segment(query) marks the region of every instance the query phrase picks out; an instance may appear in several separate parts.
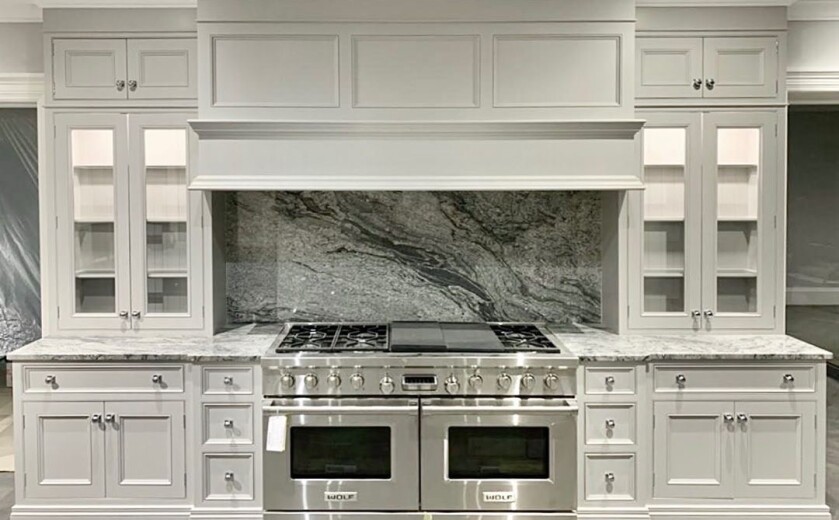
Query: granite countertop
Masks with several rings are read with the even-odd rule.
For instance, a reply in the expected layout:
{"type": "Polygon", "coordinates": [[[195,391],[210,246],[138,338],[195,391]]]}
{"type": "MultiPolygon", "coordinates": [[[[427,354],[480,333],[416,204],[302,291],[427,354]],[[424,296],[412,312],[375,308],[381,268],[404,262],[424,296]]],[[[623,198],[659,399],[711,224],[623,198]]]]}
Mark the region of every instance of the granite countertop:
{"type": "Polygon", "coordinates": [[[582,361],[599,362],[631,362],[697,360],[802,360],[815,361],[832,359],[832,353],[790,336],[778,335],[619,335],[606,331],[585,327],[579,327],[573,333],[554,328],[555,337],[582,361]]]}
{"type": "Polygon", "coordinates": [[[8,354],[7,359],[14,362],[25,361],[160,361],[183,362],[257,362],[274,342],[279,329],[259,329],[257,333],[251,333],[255,325],[247,325],[209,337],[190,336],[174,337],[104,337],[100,336],[54,337],[41,339],[8,354]]]}

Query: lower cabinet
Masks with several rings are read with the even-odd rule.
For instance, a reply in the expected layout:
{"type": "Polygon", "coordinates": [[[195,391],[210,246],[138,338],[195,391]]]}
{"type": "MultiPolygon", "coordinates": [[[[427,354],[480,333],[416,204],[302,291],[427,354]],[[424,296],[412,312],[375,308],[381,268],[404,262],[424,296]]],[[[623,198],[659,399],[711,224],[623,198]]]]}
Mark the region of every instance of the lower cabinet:
{"type": "Polygon", "coordinates": [[[815,496],[816,470],[816,403],[796,401],[775,402],[759,401],[665,401],[655,403],[654,420],[654,471],[653,494],[655,498],[707,499],[712,498],[811,498],[815,496]]]}
{"type": "Polygon", "coordinates": [[[184,498],[186,493],[185,428],[184,402],[173,401],[87,402],[33,402],[23,403],[23,432],[25,479],[25,497],[33,498],[184,498]]]}

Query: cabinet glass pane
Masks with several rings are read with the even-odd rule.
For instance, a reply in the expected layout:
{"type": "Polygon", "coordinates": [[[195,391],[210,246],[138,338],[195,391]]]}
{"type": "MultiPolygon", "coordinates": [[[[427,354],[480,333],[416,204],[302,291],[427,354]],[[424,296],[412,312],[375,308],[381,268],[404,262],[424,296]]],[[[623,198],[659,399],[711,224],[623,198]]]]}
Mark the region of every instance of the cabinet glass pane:
{"type": "Polygon", "coordinates": [[[717,311],[725,313],[757,313],[758,215],[759,186],[761,171],[761,128],[720,128],[717,135],[718,152],[717,191],[717,311]]]}
{"type": "Polygon", "coordinates": [[[643,197],[644,240],[643,259],[643,297],[644,312],[653,313],[685,312],[685,195],[687,155],[687,128],[647,128],[643,133],[645,180],[646,187],[643,197]]]}
{"type": "Polygon", "coordinates": [[[187,199],[186,179],[187,159],[187,129],[145,129],[143,133],[146,192],[146,238],[147,314],[187,313],[189,308],[188,294],[187,199]]]}
{"type": "Polygon", "coordinates": [[[114,130],[108,129],[73,129],[70,134],[71,148],[71,163],[73,179],[74,264],[75,313],[114,313],[116,304],[115,241],[114,130]]]}

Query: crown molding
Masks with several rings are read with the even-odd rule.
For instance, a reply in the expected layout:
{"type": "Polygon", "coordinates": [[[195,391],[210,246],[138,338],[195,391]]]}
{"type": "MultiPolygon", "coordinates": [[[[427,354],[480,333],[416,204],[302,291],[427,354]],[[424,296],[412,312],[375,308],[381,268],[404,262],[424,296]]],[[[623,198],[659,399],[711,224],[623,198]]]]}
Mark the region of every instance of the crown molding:
{"type": "Polygon", "coordinates": [[[790,7],[787,18],[791,21],[824,21],[839,20],[839,0],[799,0],[790,7]]]}
{"type": "Polygon", "coordinates": [[[0,73],[0,106],[34,106],[44,95],[44,73],[0,73]]]}
{"type": "Polygon", "coordinates": [[[809,71],[789,71],[787,75],[788,96],[791,104],[839,104],[839,72],[809,71]]]}
{"type": "Polygon", "coordinates": [[[197,5],[197,0],[31,0],[42,8],[195,8],[197,5]]]}
{"type": "Polygon", "coordinates": [[[636,3],[637,7],[788,7],[798,0],[638,0],[636,3]]]}
{"type": "Polygon", "coordinates": [[[0,10],[0,23],[38,23],[42,22],[42,12],[41,8],[33,3],[13,0],[6,0],[7,3],[0,10]]]}

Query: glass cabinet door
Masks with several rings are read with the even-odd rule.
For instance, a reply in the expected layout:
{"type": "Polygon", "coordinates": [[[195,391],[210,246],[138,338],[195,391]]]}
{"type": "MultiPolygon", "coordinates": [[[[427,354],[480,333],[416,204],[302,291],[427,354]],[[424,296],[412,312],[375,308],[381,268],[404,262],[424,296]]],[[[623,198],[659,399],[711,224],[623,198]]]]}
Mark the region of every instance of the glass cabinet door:
{"type": "Polygon", "coordinates": [[[72,329],[102,329],[130,327],[129,312],[128,206],[128,184],[126,162],[127,149],[123,116],[112,114],[57,114],[55,118],[56,197],[58,214],[58,232],[59,304],[58,315],[60,327],[72,329]]]}
{"type": "Polygon", "coordinates": [[[699,326],[697,312],[699,308],[701,284],[699,231],[700,227],[701,172],[699,165],[701,150],[700,114],[656,113],[638,114],[648,121],[642,133],[642,156],[645,184],[645,191],[630,196],[633,227],[633,243],[642,244],[636,247],[631,259],[631,268],[634,272],[631,283],[633,293],[630,316],[632,326],[642,328],[689,328],[699,326]]]}
{"type": "Polygon", "coordinates": [[[704,253],[705,286],[703,293],[703,314],[709,328],[771,328],[774,323],[774,296],[772,275],[774,271],[776,155],[776,133],[777,116],[773,113],[711,113],[706,118],[706,161],[708,165],[705,183],[704,212],[705,216],[704,253]]]}
{"type": "Polygon", "coordinates": [[[131,150],[132,208],[132,318],[135,328],[196,328],[202,325],[200,290],[203,281],[200,275],[201,211],[200,194],[190,193],[187,189],[190,156],[194,149],[186,114],[131,114],[129,118],[129,146],[131,150]]]}

